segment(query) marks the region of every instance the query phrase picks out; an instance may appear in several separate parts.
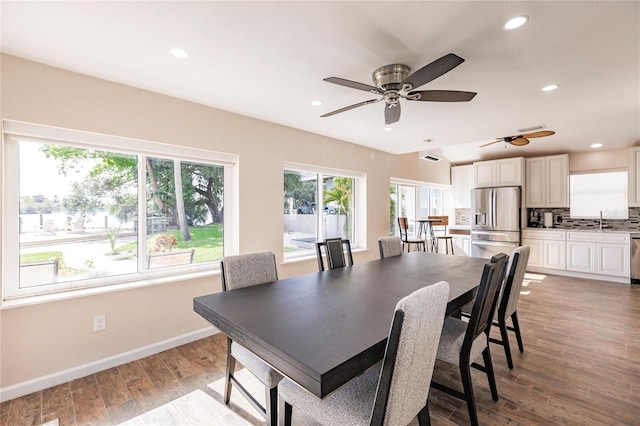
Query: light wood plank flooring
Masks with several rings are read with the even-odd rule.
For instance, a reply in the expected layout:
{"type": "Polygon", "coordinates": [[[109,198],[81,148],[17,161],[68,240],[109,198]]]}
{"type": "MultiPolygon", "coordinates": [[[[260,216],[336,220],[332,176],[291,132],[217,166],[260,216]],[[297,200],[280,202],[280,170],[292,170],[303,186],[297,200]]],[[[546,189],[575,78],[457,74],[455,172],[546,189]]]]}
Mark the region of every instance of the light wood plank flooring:
{"type": "MultiPolygon", "coordinates": [[[[640,287],[562,277],[528,274],[519,305],[519,316],[524,339],[525,353],[519,354],[513,335],[511,340],[515,366],[513,370],[507,369],[503,347],[491,344],[500,400],[492,402],[484,374],[478,371],[472,372],[480,422],[485,425],[640,425],[640,287]]],[[[263,419],[234,391],[230,407],[221,403],[226,353],[224,336],[216,335],[48,389],[0,404],[0,425],[164,425],[263,425],[263,419]]],[[[469,420],[464,402],[432,389],[430,396],[432,425],[467,425],[469,420]]],[[[457,370],[438,363],[434,377],[439,381],[460,388],[457,370]]],[[[263,389],[248,372],[241,371],[259,396],[263,389]]],[[[309,424],[306,419],[298,418],[298,423],[309,424]]]]}

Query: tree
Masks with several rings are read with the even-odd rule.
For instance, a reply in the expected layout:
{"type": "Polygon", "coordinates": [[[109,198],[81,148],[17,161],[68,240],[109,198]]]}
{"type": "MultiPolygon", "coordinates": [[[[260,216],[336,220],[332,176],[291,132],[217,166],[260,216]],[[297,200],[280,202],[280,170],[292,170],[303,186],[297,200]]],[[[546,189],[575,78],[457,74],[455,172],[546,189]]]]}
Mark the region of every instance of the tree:
{"type": "Polygon", "coordinates": [[[174,173],[175,187],[176,205],[176,209],[178,217],[178,222],[182,235],[184,241],[191,241],[191,235],[187,223],[185,214],[184,201],[182,182],[181,164],[179,160],[174,160],[174,167],[173,165],[174,173]]]}
{"type": "Polygon", "coordinates": [[[289,207],[287,204],[289,199],[293,199],[293,210],[300,214],[316,214],[316,202],[317,180],[307,180],[303,181],[300,173],[296,172],[285,172],[284,177],[284,211],[287,212],[289,207]]]}
{"type": "Polygon", "coordinates": [[[338,209],[337,214],[339,215],[344,214],[346,217],[344,228],[344,232],[347,237],[350,235],[351,231],[352,215],[351,216],[353,193],[353,178],[335,177],[333,179],[333,188],[324,191],[324,203],[327,204],[332,202],[336,204],[338,209]]]}

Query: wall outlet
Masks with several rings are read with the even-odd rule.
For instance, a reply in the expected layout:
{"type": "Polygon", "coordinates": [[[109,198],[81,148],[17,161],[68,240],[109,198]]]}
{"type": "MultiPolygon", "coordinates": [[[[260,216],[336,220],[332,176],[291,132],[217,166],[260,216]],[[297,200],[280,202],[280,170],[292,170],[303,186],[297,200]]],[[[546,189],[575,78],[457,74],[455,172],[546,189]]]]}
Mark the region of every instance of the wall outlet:
{"type": "Polygon", "coordinates": [[[101,331],[105,331],[106,329],[106,314],[100,314],[93,317],[93,331],[96,332],[101,331]]]}

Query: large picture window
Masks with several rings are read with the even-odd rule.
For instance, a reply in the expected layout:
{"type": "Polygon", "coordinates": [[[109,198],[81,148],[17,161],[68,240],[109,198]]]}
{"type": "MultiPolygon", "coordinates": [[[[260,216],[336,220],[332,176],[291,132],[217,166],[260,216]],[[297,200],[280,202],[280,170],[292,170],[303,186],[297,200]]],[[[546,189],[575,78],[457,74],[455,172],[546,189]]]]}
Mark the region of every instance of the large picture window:
{"type": "Polygon", "coordinates": [[[409,227],[408,231],[410,234],[416,232],[415,219],[426,218],[433,215],[438,216],[449,215],[451,208],[451,193],[450,188],[434,184],[429,184],[417,182],[409,182],[397,179],[392,181],[390,188],[390,198],[389,229],[390,235],[399,235],[397,220],[398,217],[407,217],[409,220],[409,227]]]}
{"type": "Polygon", "coordinates": [[[598,219],[602,215],[602,219],[628,219],[628,180],[627,171],[602,171],[604,172],[576,173],[570,175],[570,217],[580,219],[598,219]]]}
{"type": "Polygon", "coordinates": [[[210,263],[223,258],[224,242],[225,172],[232,165],[217,161],[168,156],[111,147],[97,147],[93,144],[11,134],[5,134],[5,141],[5,220],[4,251],[8,260],[4,277],[6,298],[132,281],[137,276],[148,278],[158,274],[176,274],[195,271],[208,262],[207,268],[218,267],[210,263]]]}
{"type": "Polygon", "coordinates": [[[329,238],[341,238],[350,240],[352,247],[357,247],[360,240],[358,236],[358,216],[362,199],[364,180],[363,175],[351,172],[339,171],[292,165],[288,165],[284,172],[284,259],[314,255],[316,242],[329,238]]]}

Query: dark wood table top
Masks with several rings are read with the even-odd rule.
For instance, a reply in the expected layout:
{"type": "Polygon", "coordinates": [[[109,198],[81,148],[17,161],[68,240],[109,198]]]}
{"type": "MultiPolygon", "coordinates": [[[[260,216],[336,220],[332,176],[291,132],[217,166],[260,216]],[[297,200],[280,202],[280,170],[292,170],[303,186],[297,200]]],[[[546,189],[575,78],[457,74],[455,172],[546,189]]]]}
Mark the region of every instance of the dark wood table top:
{"type": "Polygon", "coordinates": [[[399,300],[420,288],[444,280],[450,283],[450,294],[446,315],[455,312],[474,298],[486,259],[417,252],[342,268],[298,276],[252,287],[212,294],[194,298],[194,311],[206,319],[226,335],[251,350],[282,373],[318,396],[324,397],[382,359],[395,307],[399,300]]]}

